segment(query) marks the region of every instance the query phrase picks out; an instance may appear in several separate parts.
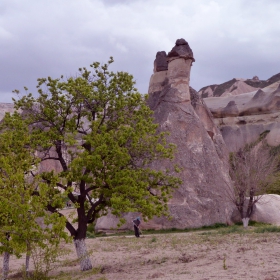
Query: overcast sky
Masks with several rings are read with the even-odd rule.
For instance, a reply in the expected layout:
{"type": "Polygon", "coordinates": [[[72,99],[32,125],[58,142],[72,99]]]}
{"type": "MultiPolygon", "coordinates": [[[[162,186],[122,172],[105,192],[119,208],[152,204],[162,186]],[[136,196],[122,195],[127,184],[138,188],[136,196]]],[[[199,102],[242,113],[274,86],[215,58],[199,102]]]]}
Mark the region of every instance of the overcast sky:
{"type": "Polygon", "coordinates": [[[35,94],[36,78],[49,76],[56,78],[62,74],[66,76],[75,75],[79,67],[88,66],[94,61],[106,62],[110,56],[114,56],[113,70],[126,71],[134,75],[140,93],[146,93],[153,68],[153,62],[157,51],[170,51],[178,38],[185,38],[192,49],[196,60],[193,64],[191,75],[191,86],[197,90],[206,85],[225,82],[235,77],[252,78],[255,74],[262,80],[280,72],[280,22],[279,18],[280,0],[157,0],[0,0],[0,102],[11,102],[12,89],[22,89],[25,85],[35,94]]]}

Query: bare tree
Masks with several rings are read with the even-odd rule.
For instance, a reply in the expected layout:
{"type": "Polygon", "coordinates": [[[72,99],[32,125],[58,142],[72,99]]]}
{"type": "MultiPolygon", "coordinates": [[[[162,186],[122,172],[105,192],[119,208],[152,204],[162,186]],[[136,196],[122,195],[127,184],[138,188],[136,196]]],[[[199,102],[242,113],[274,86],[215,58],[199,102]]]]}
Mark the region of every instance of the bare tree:
{"type": "Polygon", "coordinates": [[[228,190],[228,196],[232,203],[234,203],[240,213],[244,228],[248,226],[255,204],[258,203],[262,196],[275,178],[274,175],[277,170],[277,157],[271,154],[269,146],[263,141],[262,141],[257,144],[252,146],[248,146],[235,152],[230,154],[229,165],[229,170],[230,176],[233,182],[233,187],[228,190]]]}

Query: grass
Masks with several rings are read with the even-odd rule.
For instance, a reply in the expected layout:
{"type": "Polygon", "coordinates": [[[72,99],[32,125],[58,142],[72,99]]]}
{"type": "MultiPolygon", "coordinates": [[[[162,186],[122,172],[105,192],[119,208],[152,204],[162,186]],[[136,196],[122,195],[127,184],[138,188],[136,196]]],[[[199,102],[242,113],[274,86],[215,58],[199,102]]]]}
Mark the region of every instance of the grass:
{"type": "MultiPolygon", "coordinates": [[[[62,271],[57,275],[49,279],[60,280],[69,280],[67,279],[75,280],[84,279],[89,277],[95,275],[99,274],[101,271],[101,267],[96,267],[98,268],[93,268],[92,270],[86,271],[75,271],[75,274],[73,274],[73,271],[66,272],[62,271]]],[[[98,278],[98,280],[108,279],[106,278],[102,276],[101,278],[98,278]]]]}
{"type": "MultiPolygon", "coordinates": [[[[142,230],[142,231],[144,235],[149,234],[147,235],[159,234],[178,233],[188,232],[192,232],[208,230],[213,230],[221,228],[226,228],[229,226],[228,225],[220,223],[215,223],[217,224],[207,226],[203,226],[198,228],[191,228],[179,229],[175,228],[165,229],[156,230],[152,229],[142,230]]],[[[101,233],[97,233],[87,232],[87,237],[90,238],[111,236],[130,236],[134,235],[134,231],[130,230],[126,230],[128,231],[124,231],[107,234],[103,232],[101,233]]]]}

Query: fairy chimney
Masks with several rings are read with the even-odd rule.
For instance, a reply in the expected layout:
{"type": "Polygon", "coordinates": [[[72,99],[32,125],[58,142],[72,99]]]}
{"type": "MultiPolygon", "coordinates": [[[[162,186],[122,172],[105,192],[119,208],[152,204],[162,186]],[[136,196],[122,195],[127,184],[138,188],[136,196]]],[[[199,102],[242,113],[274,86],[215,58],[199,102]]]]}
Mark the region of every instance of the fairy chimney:
{"type": "Polygon", "coordinates": [[[190,73],[191,66],[194,61],[193,53],[191,49],[185,39],[178,39],[175,44],[171,51],[170,51],[167,56],[165,51],[161,51],[156,54],[156,58],[154,64],[154,73],[151,78],[150,81],[148,93],[150,94],[152,93],[161,91],[166,84],[170,84],[172,87],[177,88],[180,93],[179,98],[183,101],[190,101],[190,93],[189,89],[190,73]]]}
{"type": "MultiPolygon", "coordinates": [[[[184,228],[197,227],[219,223],[228,223],[233,209],[226,199],[225,186],[230,185],[230,180],[228,172],[228,153],[220,131],[215,125],[211,114],[204,102],[199,96],[196,91],[189,87],[191,66],[194,61],[193,53],[187,42],[183,39],[178,39],[176,44],[168,54],[163,51],[157,53],[154,63],[154,72],[150,78],[148,104],[154,112],[154,118],[160,132],[168,131],[167,141],[176,144],[177,148],[173,161],[167,160],[162,160],[151,163],[151,168],[158,170],[173,170],[174,163],[181,168],[180,174],[172,174],[180,177],[183,183],[178,189],[174,190],[173,197],[168,203],[171,216],[170,220],[164,217],[155,217],[146,223],[142,223],[142,227],[155,229],[166,228],[184,228]]],[[[96,230],[105,230],[116,227],[118,221],[111,215],[98,219],[96,230]]],[[[131,227],[132,212],[123,216],[128,222],[122,226],[123,230],[131,227]]]]}

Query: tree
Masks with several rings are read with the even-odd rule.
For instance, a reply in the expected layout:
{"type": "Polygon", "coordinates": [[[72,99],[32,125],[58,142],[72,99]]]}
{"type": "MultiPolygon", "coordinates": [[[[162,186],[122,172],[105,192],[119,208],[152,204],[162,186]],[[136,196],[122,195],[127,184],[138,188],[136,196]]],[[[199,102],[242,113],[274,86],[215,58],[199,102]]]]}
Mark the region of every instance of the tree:
{"type": "MultiPolygon", "coordinates": [[[[58,79],[46,78],[38,79],[38,90],[39,96],[35,97],[30,93],[15,101],[15,108],[23,110],[23,115],[30,128],[33,146],[37,151],[41,161],[41,166],[45,162],[52,162],[53,166],[57,165],[56,170],[42,172],[41,177],[46,183],[53,182],[55,176],[59,178],[54,189],[59,189],[61,193],[66,193],[70,201],[75,205],[77,212],[77,229],[69,219],[66,223],[66,227],[73,238],[77,254],[80,260],[81,270],[91,269],[92,265],[87,253],[85,241],[87,225],[92,223],[99,217],[106,214],[109,209],[114,214],[118,216],[126,212],[141,212],[145,219],[151,218],[156,215],[168,214],[167,202],[171,195],[172,189],[178,186],[181,181],[174,175],[177,169],[171,170],[154,170],[149,167],[153,161],[172,158],[175,149],[174,145],[166,143],[165,133],[157,133],[157,125],[153,123],[152,112],[146,105],[144,99],[137,91],[134,86],[133,77],[127,73],[121,72],[114,73],[108,70],[108,66],[114,61],[111,57],[108,64],[101,65],[97,62],[91,65],[92,72],[83,67],[79,69],[80,75],[66,79],[62,76],[58,79]],[[73,195],[74,189],[79,195],[73,195]]],[[[57,213],[59,208],[49,203],[48,210],[53,213],[57,213]]]]}
{"type": "MultiPolygon", "coordinates": [[[[29,274],[29,261],[33,246],[39,246],[43,249],[47,244],[58,246],[59,241],[63,238],[67,239],[64,229],[65,219],[55,214],[49,215],[45,210],[49,198],[48,191],[49,186],[39,181],[38,176],[31,176],[38,162],[36,159],[35,152],[32,148],[30,142],[31,139],[29,133],[28,128],[19,114],[11,115],[7,114],[0,125],[0,227],[0,243],[1,241],[0,251],[4,253],[3,270],[3,279],[6,279],[9,271],[9,257],[11,253],[20,256],[21,253],[26,252],[26,273],[29,274]],[[45,226],[39,224],[39,218],[45,226]]],[[[53,201],[59,205],[59,200],[53,201]]]]}
{"type": "Polygon", "coordinates": [[[275,181],[275,176],[277,169],[277,158],[272,153],[271,155],[269,146],[263,141],[257,142],[253,145],[249,145],[238,151],[230,154],[229,169],[230,176],[233,182],[233,188],[229,189],[228,194],[229,199],[235,204],[240,214],[244,227],[247,227],[254,208],[254,205],[259,202],[262,196],[270,186],[273,181],[275,181]]]}

